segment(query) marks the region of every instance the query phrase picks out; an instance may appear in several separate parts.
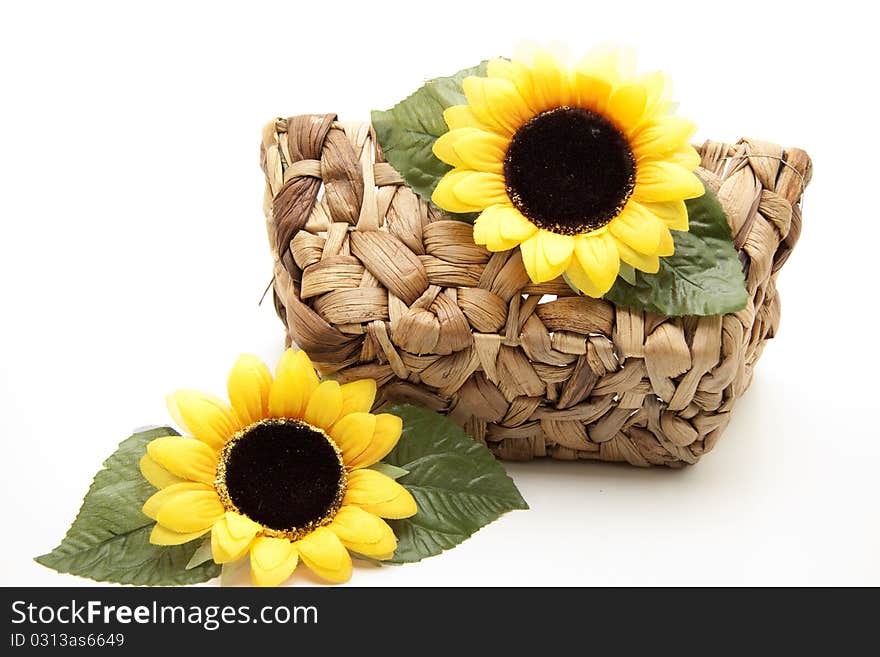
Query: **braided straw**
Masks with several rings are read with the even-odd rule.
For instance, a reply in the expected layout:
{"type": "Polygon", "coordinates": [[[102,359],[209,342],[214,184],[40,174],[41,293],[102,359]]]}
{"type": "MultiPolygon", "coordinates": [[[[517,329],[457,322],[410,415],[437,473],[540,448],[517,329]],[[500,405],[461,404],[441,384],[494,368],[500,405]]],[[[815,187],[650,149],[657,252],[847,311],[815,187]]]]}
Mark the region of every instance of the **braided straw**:
{"type": "Polygon", "coordinates": [[[812,171],[806,152],[748,139],[732,146],[708,141],[701,148],[701,176],[715,189],[727,213],[745,271],[750,301],[743,311],[722,316],[675,318],[617,307],[608,302],[575,295],[561,279],[541,284],[530,283],[518,249],[495,254],[473,243],[471,225],[452,220],[417,196],[382,156],[370,124],[337,122],[335,115],[307,115],[272,121],[264,131],[260,162],[266,175],[265,216],[274,261],[274,306],[287,327],[288,340],[306,351],[323,374],[335,373],[341,382],[369,376],[380,384],[380,402],[407,401],[443,411],[501,458],[522,460],[538,456],[626,461],[636,466],[693,464],[716,444],[736,401],[750,385],[753,365],[777,329],[781,308],[774,280],[798,239],[801,227],[801,198],[812,171]]]}

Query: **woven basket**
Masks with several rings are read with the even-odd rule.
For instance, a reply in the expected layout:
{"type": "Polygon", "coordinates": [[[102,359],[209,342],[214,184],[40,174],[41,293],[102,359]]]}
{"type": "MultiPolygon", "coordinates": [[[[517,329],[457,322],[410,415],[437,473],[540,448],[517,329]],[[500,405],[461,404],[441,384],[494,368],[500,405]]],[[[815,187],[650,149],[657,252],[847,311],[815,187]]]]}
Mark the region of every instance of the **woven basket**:
{"type": "Polygon", "coordinates": [[[501,458],[523,460],[539,456],[625,461],[637,466],[693,464],[716,444],[736,402],[750,384],[753,367],[767,340],[775,335],[781,313],[775,278],[797,241],[801,227],[801,198],[812,171],[807,153],[749,139],[732,146],[708,141],[698,149],[702,159],[701,177],[716,190],[727,214],[745,271],[750,301],[744,311],[720,316],[671,318],[573,294],[562,279],[536,285],[527,278],[518,249],[494,254],[473,243],[471,225],[451,219],[417,196],[382,156],[369,123],[339,123],[334,115],[307,115],[272,121],[264,131],[260,162],[266,175],[265,215],[273,255],[275,308],[287,327],[288,341],[306,350],[323,374],[335,373],[340,382],[370,376],[380,384],[380,401],[409,401],[446,413],[501,458]]]}

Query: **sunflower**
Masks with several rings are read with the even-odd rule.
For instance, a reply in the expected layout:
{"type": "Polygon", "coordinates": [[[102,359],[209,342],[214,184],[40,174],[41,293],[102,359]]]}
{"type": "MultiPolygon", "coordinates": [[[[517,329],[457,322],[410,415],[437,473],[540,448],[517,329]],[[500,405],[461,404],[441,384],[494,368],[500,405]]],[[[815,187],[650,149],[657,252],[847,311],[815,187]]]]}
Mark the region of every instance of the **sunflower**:
{"type": "Polygon", "coordinates": [[[377,389],[374,380],[362,380],[342,385],[330,380],[320,382],[306,353],[288,350],[279,361],[274,381],[266,365],[254,356],[242,355],[235,364],[227,381],[231,406],[211,395],[189,390],[177,391],[168,397],[169,410],[179,425],[193,436],[161,437],[150,442],[139,466],[145,478],[159,490],[143,505],[143,512],[156,521],[149,542],[159,545],[179,545],[210,533],[213,561],[223,564],[249,556],[252,579],[259,586],[277,586],[290,576],[300,560],[320,577],[335,584],[349,580],[352,568],[349,550],[379,560],[391,558],[397,546],[396,536],[383,518],[405,518],[417,513],[415,501],[406,489],[387,476],[369,467],[387,455],[401,437],[402,421],[395,415],[370,413],[377,389]]]}
{"type": "Polygon", "coordinates": [[[495,252],[520,247],[527,274],[538,284],[565,273],[569,281],[588,296],[600,297],[612,287],[623,262],[644,272],[657,273],[660,257],[672,255],[674,246],[670,230],[687,231],[688,216],[684,201],[704,194],[704,187],[694,173],[700,159],[688,141],[696,128],[691,122],[671,114],[670,85],[663,74],[636,75],[618,51],[594,52],[573,68],[562,66],[554,55],[540,49],[525,57],[489,61],[486,77],[468,77],[462,82],[467,104],[448,108],[443,115],[449,128],[432,146],[436,156],[453,167],[440,181],[431,198],[437,206],[455,213],[481,212],[474,225],[474,241],[495,252]]]}

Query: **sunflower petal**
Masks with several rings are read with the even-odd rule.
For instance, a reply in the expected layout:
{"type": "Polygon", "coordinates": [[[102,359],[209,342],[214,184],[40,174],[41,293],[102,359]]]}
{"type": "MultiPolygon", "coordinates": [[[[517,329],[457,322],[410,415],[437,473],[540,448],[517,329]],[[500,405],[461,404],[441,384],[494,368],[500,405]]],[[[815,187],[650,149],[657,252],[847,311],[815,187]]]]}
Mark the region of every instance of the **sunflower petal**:
{"type": "Polygon", "coordinates": [[[661,237],[661,229],[665,227],[660,220],[649,212],[641,205],[631,200],[619,215],[612,220],[608,227],[609,231],[619,240],[639,252],[647,254],[656,254],[661,237]]]}
{"type": "Polygon", "coordinates": [[[169,498],[158,511],[156,519],[158,523],[174,531],[183,533],[200,531],[209,528],[226,513],[214,489],[209,491],[192,491],[182,492],[169,498]]]}
{"type": "Polygon", "coordinates": [[[312,394],[319,384],[317,375],[307,354],[303,351],[295,351],[289,348],[282,356],[276,369],[276,377],[272,385],[269,398],[269,413],[271,417],[301,419],[312,394]]]}
{"type": "Polygon", "coordinates": [[[468,105],[457,105],[449,107],[443,111],[443,117],[450,131],[468,127],[479,128],[486,127],[476,117],[468,105]]]}
{"type": "Polygon", "coordinates": [[[629,135],[633,134],[641,123],[645,112],[647,97],[644,87],[637,83],[622,84],[614,90],[609,99],[606,110],[608,115],[623,133],[629,135]]]}
{"type": "Polygon", "coordinates": [[[375,427],[372,439],[363,451],[346,464],[350,469],[368,467],[376,463],[386,456],[396,445],[400,438],[402,430],[402,421],[400,417],[392,414],[384,413],[376,415],[375,427]]]}
{"type": "Polygon", "coordinates": [[[363,555],[375,558],[381,558],[396,551],[397,542],[394,532],[386,522],[374,515],[354,506],[342,506],[327,528],[335,534],[346,548],[363,555]]]}
{"type": "Polygon", "coordinates": [[[630,140],[630,144],[634,154],[638,160],[659,157],[685,146],[696,130],[696,125],[687,119],[673,115],[668,115],[643,124],[630,140]]]}
{"type": "Polygon", "coordinates": [[[656,253],[657,256],[666,257],[673,255],[675,248],[673,238],[668,227],[665,224],[661,226],[661,238],[656,253]]]}
{"type": "Polygon", "coordinates": [[[546,260],[551,266],[556,267],[562,265],[564,269],[572,255],[574,248],[574,237],[569,235],[564,235],[548,231],[540,231],[540,238],[541,247],[546,260]]]}
{"type": "Polygon", "coordinates": [[[269,399],[272,383],[272,377],[268,367],[256,356],[249,354],[243,354],[238,358],[229,375],[227,383],[228,397],[242,427],[244,427],[268,417],[269,399]]]}
{"type": "Polygon", "coordinates": [[[504,78],[513,83],[526,105],[535,113],[539,112],[539,104],[535,102],[531,73],[528,67],[517,61],[499,58],[488,61],[487,72],[488,77],[504,78]]]}
{"type": "Polygon", "coordinates": [[[340,418],[330,430],[330,436],[341,451],[345,465],[349,466],[369,446],[376,428],[376,416],[365,412],[356,412],[340,418]]]}
{"type": "Polygon", "coordinates": [[[377,391],[377,385],[375,379],[362,379],[341,385],[341,389],[343,397],[342,409],[340,412],[340,417],[356,412],[369,412],[373,405],[377,391]]]}
{"type": "Polygon", "coordinates": [[[541,111],[571,104],[571,85],[568,73],[553,54],[545,49],[537,49],[532,56],[531,67],[532,73],[531,77],[532,83],[533,102],[536,110],[541,111]]]}
{"type": "Polygon", "coordinates": [[[172,474],[186,480],[212,485],[216,477],[216,472],[218,461],[218,453],[204,442],[191,438],[179,436],[167,436],[152,440],[147,446],[147,454],[154,461],[172,474]]]}
{"type": "Polygon", "coordinates": [[[499,221],[500,234],[503,239],[519,243],[535,234],[539,229],[518,210],[511,206],[492,206],[502,208],[502,216],[499,221]]]}
{"type": "Polygon", "coordinates": [[[568,258],[556,264],[550,263],[545,255],[543,235],[550,231],[540,230],[534,235],[520,244],[525,269],[531,280],[535,283],[539,283],[552,280],[559,276],[566,268],[570,260],[571,250],[568,258]]]}
{"type": "Polygon", "coordinates": [[[616,240],[606,231],[598,234],[582,236],[575,241],[575,253],[578,263],[593,284],[589,296],[597,297],[601,296],[611,288],[618,275],[620,263],[616,240]]]}
{"type": "Polygon", "coordinates": [[[182,493],[195,492],[203,492],[214,491],[213,487],[205,484],[194,482],[184,481],[184,482],[172,484],[161,489],[146,500],[142,508],[142,512],[151,519],[157,520],[159,512],[169,500],[182,493]]]}
{"type": "Polygon", "coordinates": [[[636,201],[655,202],[675,201],[699,197],[704,193],[704,188],[699,178],[686,168],[677,163],[651,161],[637,166],[636,181],[633,197],[636,201]]]}
{"type": "Polygon", "coordinates": [[[485,245],[488,250],[495,252],[508,250],[514,248],[519,242],[512,239],[507,239],[502,236],[502,226],[519,212],[509,205],[493,205],[483,211],[474,223],[473,239],[476,244],[485,245]]]}
{"type": "Polygon", "coordinates": [[[326,527],[320,527],[295,543],[297,549],[303,561],[315,574],[332,583],[342,583],[351,578],[352,565],[350,555],[336,534],[326,527]]]}
{"type": "Polygon", "coordinates": [[[611,82],[605,78],[576,71],[574,77],[573,84],[575,93],[577,97],[578,105],[602,114],[605,114],[609,98],[613,90],[613,86],[611,82]]]}
{"type": "Polygon", "coordinates": [[[635,268],[647,273],[657,273],[659,270],[659,259],[657,255],[647,255],[636,251],[622,242],[618,242],[617,247],[621,261],[635,268]]]}
{"type": "Polygon", "coordinates": [[[260,537],[254,541],[250,551],[250,559],[252,578],[255,585],[262,587],[270,587],[279,585],[289,578],[298,564],[298,551],[293,543],[286,538],[260,537]]]}
{"type": "Polygon", "coordinates": [[[212,528],[211,541],[213,559],[217,563],[228,563],[240,559],[247,551],[260,528],[258,524],[236,513],[228,511],[222,519],[215,523],[212,528]],[[247,531],[242,531],[243,526],[247,527],[247,531]]]}
{"type": "Polygon", "coordinates": [[[478,171],[468,171],[467,174],[456,178],[453,191],[456,197],[463,203],[473,207],[485,208],[491,205],[509,203],[504,177],[498,174],[478,171]]]}
{"type": "Polygon", "coordinates": [[[656,216],[671,230],[686,231],[689,229],[689,224],[687,207],[684,201],[671,201],[662,203],[646,203],[642,204],[646,210],[656,216]]]}
{"type": "Polygon", "coordinates": [[[532,117],[533,113],[512,82],[503,78],[479,77],[474,76],[463,79],[462,88],[472,111],[479,121],[495,129],[499,134],[510,136],[532,117]]]}
{"type": "Polygon", "coordinates": [[[233,409],[218,398],[210,394],[192,390],[179,390],[166,397],[168,410],[178,424],[193,436],[217,450],[242,427],[233,409]]]}
{"type": "Polygon", "coordinates": [[[672,162],[681,166],[690,171],[696,170],[701,165],[701,157],[695,149],[690,144],[686,144],[671,154],[670,158],[672,162]]]}
{"type": "Polygon", "coordinates": [[[565,274],[570,284],[575,286],[581,292],[586,295],[595,298],[600,298],[604,293],[592,280],[587,274],[581,266],[577,258],[573,258],[566,270],[565,274]]]}
{"type": "Polygon", "coordinates": [[[455,190],[459,182],[472,175],[478,173],[468,169],[453,169],[445,174],[438,183],[431,197],[433,203],[442,209],[455,213],[459,213],[478,212],[487,206],[477,203],[466,203],[458,197],[455,190]]]}
{"type": "Polygon", "coordinates": [[[183,479],[172,474],[166,470],[157,463],[146,453],[141,459],[139,463],[139,469],[146,480],[157,489],[161,489],[174,484],[183,482],[183,479]]]}
{"type": "Polygon", "coordinates": [[[337,381],[328,380],[320,383],[311,396],[306,407],[303,419],[308,423],[323,429],[329,429],[338,418],[343,407],[343,396],[340,385],[337,381]]]}
{"type": "Polygon", "coordinates": [[[183,544],[198,538],[208,532],[208,528],[199,531],[182,533],[173,531],[157,523],[151,531],[149,542],[154,545],[170,546],[183,544]]]}
{"type": "Polygon", "coordinates": [[[416,513],[418,509],[412,496],[404,487],[394,480],[378,471],[367,469],[360,469],[349,473],[346,491],[343,501],[343,505],[353,505],[380,517],[396,519],[410,517],[416,513]]]}
{"type": "Polygon", "coordinates": [[[502,174],[505,155],[509,140],[494,133],[474,128],[464,128],[445,133],[435,141],[432,150],[438,158],[455,167],[502,174]]]}

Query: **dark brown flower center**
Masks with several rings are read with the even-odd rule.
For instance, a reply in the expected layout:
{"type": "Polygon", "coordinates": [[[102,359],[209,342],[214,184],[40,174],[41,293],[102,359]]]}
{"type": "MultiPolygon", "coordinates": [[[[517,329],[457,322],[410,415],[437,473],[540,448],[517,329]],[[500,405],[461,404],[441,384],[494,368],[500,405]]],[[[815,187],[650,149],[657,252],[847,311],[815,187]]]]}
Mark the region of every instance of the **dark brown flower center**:
{"type": "Polygon", "coordinates": [[[626,138],[608,119],[592,111],[576,107],[560,107],[539,114],[523,125],[513,136],[504,161],[504,171],[508,194],[514,206],[537,226],[558,233],[571,235],[594,230],[609,223],[622,209],[633,190],[635,182],[635,160],[626,138]]]}
{"type": "Polygon", "coordinates": [[[345,473],[339,452],[324,432],[302,421],[282,419],[263,421],[252,425],[236,436],[224,447],[218,470],[218,491],[225,504],[280,535],[296,538],[322,524],[334,516],[340,505],[346,482],[345,473]]]}

